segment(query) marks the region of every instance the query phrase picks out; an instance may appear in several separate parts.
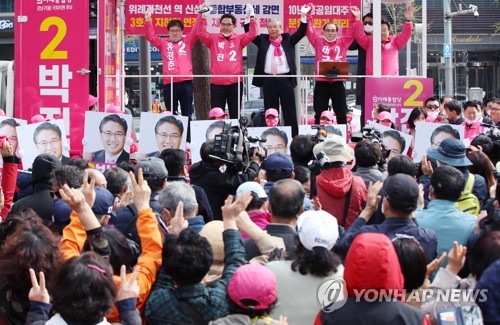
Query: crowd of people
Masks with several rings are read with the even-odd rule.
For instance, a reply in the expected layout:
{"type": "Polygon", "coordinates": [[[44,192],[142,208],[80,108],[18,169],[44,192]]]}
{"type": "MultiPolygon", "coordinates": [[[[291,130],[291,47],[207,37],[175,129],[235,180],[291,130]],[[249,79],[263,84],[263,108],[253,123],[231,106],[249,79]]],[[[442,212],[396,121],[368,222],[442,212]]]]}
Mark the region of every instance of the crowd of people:
{"type": "MultiPolygon", "coordinates": [[[[416,164],[406,155],[396,155],[384,164],[381,143],[365,139],[352,146],[341,136],[332,133],[322,140],[304,135],[295,136],[290,143],[290,155],[277,151],[265,157],[263,147],[255,151],[248,166],[243,170],[214,156],[214,140],[207,140],[200,149],[201,161],[190,166],[185,151],[171,148],[134,163],[124,161],[102,173],[80,158],[63,161],[53,153],[42,153],[34,159],[30,176],[31,188],[16,189],[18,160],[7,137],[0,150],[3,159],[0,237],[0,319],[8,324],[105,324],[116,322],[127,324],[321,324],[360,322],[426,324],[442,317],[447,310],[439,299],[439,292],[458,289],[461,294],[448,303],[466,307],[455,311],[457,317],[478,317],[486,324],[498,323],[500,247],[500,188],[497,183],[495,144],[483,133],[475,137],[470,148],[451,136],[441,139],[439,145],[428,149],[420,164],[416,164]],[[337,296],[323,288],[325,284],[339,283],[342,289],[337,296]],[[469,290],[481,293],[469,300],[469,290]]],[[[494,100],[489,111],[492,121],[500,108],[500,100],[494,100]]],[[[428,114],[423,107],[419,114],[428,114]]]]}

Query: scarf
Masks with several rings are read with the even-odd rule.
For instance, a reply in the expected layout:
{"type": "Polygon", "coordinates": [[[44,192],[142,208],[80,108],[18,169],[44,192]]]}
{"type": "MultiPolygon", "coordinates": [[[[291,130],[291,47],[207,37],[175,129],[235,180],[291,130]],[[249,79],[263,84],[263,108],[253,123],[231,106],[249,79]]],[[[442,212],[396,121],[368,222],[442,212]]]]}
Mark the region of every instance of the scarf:
{"type": "Polygon", "coordinates": [[[269,38],[271,44],[275,47],[274,50],[274,56],[277,57],[281,57],[283,54],[280,47],[281,45],[282,40],[282,36],[281,35],[275,40],[269,38]]]}

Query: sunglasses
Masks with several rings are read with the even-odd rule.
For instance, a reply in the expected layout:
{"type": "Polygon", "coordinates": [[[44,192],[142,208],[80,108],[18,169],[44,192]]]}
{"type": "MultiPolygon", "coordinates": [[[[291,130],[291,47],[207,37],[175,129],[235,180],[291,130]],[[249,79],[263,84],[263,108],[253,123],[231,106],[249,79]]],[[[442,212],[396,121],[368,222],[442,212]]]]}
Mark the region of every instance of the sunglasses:
{"type": "Polygon", "coordinates": [[[371,21],[367,21],[362,23],[365,25],[373,25],[373,22],[371,21]]]}
{"type": "Polygon", "coordinates": [[[427,105],[426,108],[434,110],[438,109],[440,107],[437,105],[427,105]]]}

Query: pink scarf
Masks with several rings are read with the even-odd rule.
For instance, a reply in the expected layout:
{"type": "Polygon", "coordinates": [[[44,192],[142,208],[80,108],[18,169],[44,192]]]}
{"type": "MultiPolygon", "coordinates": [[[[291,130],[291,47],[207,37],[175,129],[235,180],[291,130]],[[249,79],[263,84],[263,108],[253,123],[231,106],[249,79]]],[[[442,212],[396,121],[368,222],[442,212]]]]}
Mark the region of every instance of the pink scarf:
{"type": "Polygon", "coordinates": [[[282,40],[282,36],[281,35],[275,40],[269,38],[271,44],[275,47],[274,50],[274,56],[277,57],[281,57],[283,54],[280,47],[281,45],[282,40]]]}

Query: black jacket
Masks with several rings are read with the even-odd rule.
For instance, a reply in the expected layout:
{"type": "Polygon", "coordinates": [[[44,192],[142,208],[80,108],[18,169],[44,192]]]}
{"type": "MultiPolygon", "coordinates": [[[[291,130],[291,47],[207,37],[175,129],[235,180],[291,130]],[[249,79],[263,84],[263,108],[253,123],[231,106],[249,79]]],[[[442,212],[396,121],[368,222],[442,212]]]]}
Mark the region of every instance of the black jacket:
{"type": "MultiPolygon", "coordinates": [[[[292,227],[285,224],[271,223],[266,226],[265,230],[269,235],[282,238],[285,245],[285,247],[288,257],[292,258],[295,256],[296,240],[297,234],[296,230],[292,227]]],[[[245,239],[244,242],[245,249],[248,261],[255,257],[262,255],[258,248],[252,239],[245,239]]]]}
{"type": "MultiPolygon", "coordinates": [[[[301,22],[299,27],[294,34],[284,33],[281,35],[283,39],[281,44],[285,53],[290,70],[291,75],[297,75],[297,68],[295,62],[295,45],[306,35],[307,27],[307,23],[303,23],[301,22]]],[[[271,44],[269,40],[269,34],[260,34],[252,41],[258,48],[256,63],[254,73],[256,75],[265,75],[264,71],[266,55],[271,44]]],[[[254,86],[261,87],[263,86],[263,77],[254,77],[252,83],[254,86]]],[[[245,32],[249,31],[249,23],[244,25],[245,32]]],[[[295,76],[292,81],[294,86],[298,85],[295,76]]]]}
{"type": "Polygon", "coordinates": [[[242,173],[235,174],[221,173],[217,167],[209,163],[201,161],[194,164],[190,170],[190,174],[191,184],[197,185],[204,189],[209,200],[213,215],[214,220],[222,220],[222,215],[221,208],[224,204],[225,200],[229,194],[234,195],[239,185],[245,182],[253,180],[257,175],[259,168],[259,164],[252,162],[247,169],[247,170],[242,173]]]}

